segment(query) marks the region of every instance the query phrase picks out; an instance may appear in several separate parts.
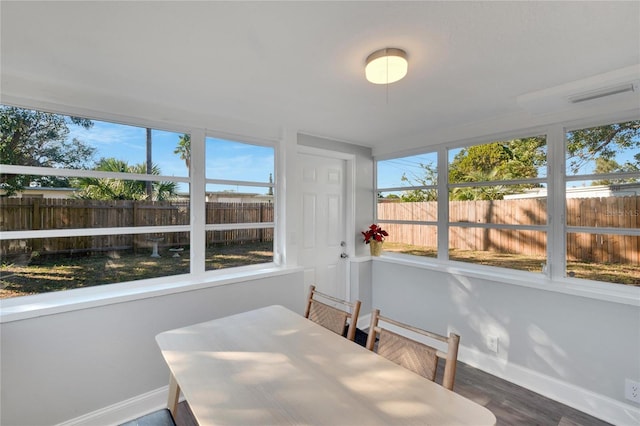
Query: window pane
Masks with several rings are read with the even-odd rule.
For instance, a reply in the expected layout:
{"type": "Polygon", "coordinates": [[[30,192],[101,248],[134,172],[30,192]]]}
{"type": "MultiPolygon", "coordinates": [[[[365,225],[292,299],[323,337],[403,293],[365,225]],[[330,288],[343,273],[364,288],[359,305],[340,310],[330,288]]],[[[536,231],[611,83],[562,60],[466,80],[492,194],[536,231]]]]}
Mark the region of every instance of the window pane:
{"type": "Polygon", "coordinates": [[[380,161],[377,162],[377,188],[392,188],[408,186],[418,186],[435,185],[437,182],[437,153],[425,153],[425,154],[380,161]]]}
{"type": "Polygon", "coordinates": [[[256,264],[271,262],[273,261],[273,235],[274,233],[272,228],[261,228],[257,229],[240,229],[220,231],[206,231],[206,270],[214,270],[256,264]]]}
{"type": "Polygon", "coordinates": [[[640,182],[636,183],[631,182],[627,179],[605,179],[601,180],[575,180],[567,181],[566,186],[566,198],[610,197],[614,197],[635,196],[640,195],[640,182]]]}
{"type": "Polygon", "coordinates": [[[640,188],[636,189],[639,195],[622,196],[618,196],[632,191],[610,191],[607,187],[607,190],[600,192],[595,191],[590,193],[586,191],[578,193],[571,193],[567,188],[566,212],[567,222],[567,226],[595,227],[607,227],[637,229],[640,228],[640,188]],[[579,196],[583,197],[593,195],[588,198],[575,198],[579,196]]]}
{"type": "Polygon", "coordinates": [[[211,179],[216,179],[255,182],[273,182],[274,174],[274,148],[270,147],[231,141],[208,137],[206,141],[206,178],[211,179]]]}
{"type": "MultiPolygon", "coordinates": [[[[454,201],[449,201],[449,218],[451,223],[458,222],[485,223],[522,225],[545,225],[547,220],[547,205],[546,196],[539,198],[495,199],[486,200],[454,201]]],[[[472,191],[478,190],[483,191],[493,191],[493,187],[483,187],[479,188],[470,187],[461,189],[472,191]]]]}
{"type": "Polygon", "coordinates": [[[40,198],[33,196],[24,197],[24,193],[21,198],[0,198],[0,222],[4,231],[63,229],[86,228],[108,228],[140,226],[180,225],[189,225],[189,201],[144,201],[122,200],[99,200],[40,198]]]}
{"type": "Polygon", "coordinates": [[[14,240],[0,241],[2,263],[0,265],[0,298],[5,298],[33,294],[87,287],[113,283],[189,273],[189,233],[168,233],[147,234],[92,236],[14,240]]]}
{"type": "Polygon", "coordinates": [[[426,225],[400,224],[387,223],[382,226],[389,234],[384,243],[384,250],[390,252],[395,252],[427,257],[437,257],[437,227],[426,225]]]}
{"type": "MultiPolygon", "coordinates": [[[[377,210],[378,220],[420,221],[437,221],[437,201],[406,201],[398,198],[378,198],[377,210]]],[[[380,194],[384,197],[388,197],[389,194],[380,194]]]]}
{"type": "Polygon", "coordinates": [[[273,204],[268,202],[256,203],[237,202],[206,202],[206,224],[213,224],[244,223],[249,223],[274,222],[274,211],[273,204]]]}
{"type": "MultiPolygon", "coordinates": [[[[230,224],[274,223],[274,192],[275,148],[207,137],[206,142],[206,178],[224,182],[206,184],[206,223],[219,225],[230,224]],[[270,186],[255,186],[243,184],[247,182],[264,183],[270,186]]],[[[273,227],[206,231],[206,270],[213,270],[271,262],[273,261],[273,227]]]]}
{"type": "Polygon", "coordinates": [[[80,126],[71,126],[70,137],[84,142],[95,149],[94,156],[97,160],[97,167],[91,168],[106,171],[116,171],[128,173],[157,174],[158,175],[187,177],[189,175],[188,166],[190,159],[190,139],[189,135],[166,131],[98,121],[93,121],[93,126],[87,129],[80,126]],[[152,169],[151,173],[147,170],[146,164],[149,154],[151,158],[152,169]],[[186,137],[187,144],[183,141],[186,137]]]}
{"type": "MultiPolygon", "coordinates": [[[[180,139],[187,135],[166,131],[80,118],[0,105],[0,113],[2,125],[2,135],[11,145],[2,159],[3,164],[74,169],[113,171],[128,173],[148,173],[146,165],[147,157],[151,158],[152,169],[151,174],[188,177],[188,151],[179,153],[180,139]]],[[[2,181],[6,184],[13,185],[15,181],[2,181]]],[[[46,179],[42,179],[42,186],[47,186],[46,179]]],[[[24,182],[17,182],[19,187],[24,186],[24,182]]],[[[35,177],[37,183],[43,178],[35,177]]]]}
{"type": "Polygon", "coordinates": [[[631,285],[640,286],[640,236],[578,233],[567,233],[567,275],[571,277],[631,285]]]}
{"type": "Polygon", "coordinates": [[[1,181],[6,183],[5,189],[0,188],[0,195],[5,195],[16,198],[40,198],[100,200],[140,200],[159,201],[189,199],[189,184],[184,182],[141,180],[133,180],[108,177],[77,177],[55,176],[43,176],[8,174],[2,173],[0,177],[1,181]],[[12,189],[11,185],[19,185],[20,186],[12,189]]]}
{"type": "Polygon", "coordinates": [[[545,136],[534,137],[501,141],[449,150],[449,183],[480,182],[502,180],[528,179],[546,177],[546,168],[547,162],[546,157],[547,149],[545,136]]]}
{"type": "Polygon", "coordinates": [[[274,197],[273,188],[269,187],[250,186],[240,185],[232,185],[206,184],[206,197],[207,201],[232,202],[273,202],[274,197]]]}
{"type": "Polygon", "coordinates": [[[90,200],[138,200],[161,201],[184,199],[188,200],[188,184],[169,181],[158,181],[130,180],[113,178],[91,177],[83,177],[79,178],[70,178],[69,182],[72,187],[76,188],[72,197],[76,198],[90,200]]]}
{"type": "MultiPolygon", "coordinates": [[[[572,176],[590,174],[617,173],[622,172],[635,172],[640,171],[640,120],[571,131],[566,134],[566,165],[567,175],[572,176]]],[[[632,182],[639,182],[640,178],[634,178],[632,182]]]]}
{"type": "Polygon", "coordinates": [[[465,262],[527,271],[542,272],[542,265],[546,263],[546,232],[537,231],[502,229],[468,228],[451,226],[449,232],[449,259],[465,262]]]}

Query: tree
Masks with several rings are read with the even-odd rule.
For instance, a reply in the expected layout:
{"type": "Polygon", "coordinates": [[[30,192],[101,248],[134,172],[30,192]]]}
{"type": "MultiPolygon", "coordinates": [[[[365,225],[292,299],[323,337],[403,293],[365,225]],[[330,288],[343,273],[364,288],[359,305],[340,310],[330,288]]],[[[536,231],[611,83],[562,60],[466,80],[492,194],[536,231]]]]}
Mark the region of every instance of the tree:
{"type": "MultiPolygon", "coordinates": [[[[177,185],[175,182],[161,182],[157,181],[151,182],[152,188],[152,197],[147,196],[146,181],[142,181],[108,178],[92,178],[78,178],[75,183],[81,190],[75,197],[85,199],[108,200],[147,200],[162,201],[170,199],[176,195],[177,185]]],[[[143,163],[131,166],[125,161],[112,158],[103,158],[98,163],[94,170],[111,172],[145,174],[147,169],[146,164],[143,163]]],[[[152,174],[159,175],[160,171],[156,164],[152,168],[152,174]]]]}
{"type": "MultiPolygon", "coordinates": [[[[455,156],[449,167],[449,181],[453,183],[480,182],[534,178],[538,176],[538,169],[546,164],[546,140],[543,136],[505,141],[499,141],[487,144],[473,146],[460,150],[455,156]]],[[[503,199],[504,195],[520,192],[533,186],[531,185],[497,185],[493,186],[459,187],[453,189],[450,194],[450,199],[463,200],[471,200],[478,199],[482,200],[503,199]]]]}
{"type": "MultiPolygon", "coordinates": [[[[505,195],[516,192],[519,192],[505,185],[493,185],[489,186],[465,187],[456,187],[451,190],[449,196],[451,200],[465,201],[476,200],[496,200],[503,199],[505,195]]],[[[496,180],[495,177],[497,170],[496,168],[488,173],[481,171],[473,171],[469,176],[471,181],[480,182],[484,182],[496,180]]]]}
{"type": "Polygon", "coordinates": [[[567,134],[567,150],[569,155],[568,168],[571,173],[579,174],[582,167],[598,158],[606,160],[613,160],[618,152],[634,149],[639,150],[633,158],[633,162],[628,162],[621,166],[621,170],[614,171],[633,170],[638,170],[640,165],[640,120],[572,131],[567,134]]]}
{"type": "MultiPolygon", "coordinates": [[[[449,167],[449,183],[485,182],[533,178],[538,177],[538,170],[546,165],[546,137],[532,137],[491,143],[463,148],[456,154],[449,167]]],[[[587,164],[594,164],[594,174],[640,172],[640,120],[572,131],[567,134],[567,171],[575,174],[584,173],[580,170],[587,164]],[[619,153],[635,151],[632,158],[620,165],[616,159],[619,153]]],[[[497,185],[493,186],[457,187],[450,192],[450,198],[460,200],[485,199],[501,199],[507,194],[520,192],[535,185],[497,185]]],[[[424,185],[428,182],[432,182],[436,172],[428,166],[421,165],[425,171],[424,176],[403,176],[403,180],[424,185]]],[[[424,191],[408,191],[402,198],[407,201],[413,201],[425,196],[424,191]]],[[[609,179],[593,181],[593,184],[606,185],[615,183],[609,179]]],[[[637,182],[638,178],[615,179],[617,183],[624,182],[637,182]]]]}
{"type": "MultiPolygon", "coordinates": [[[[601,157],[599,157],[594,160],[596,165],[594,172],[597,174],[636,172],[640,171],[637,164],[633,164],[629,162],[621,165],[614,159],[608,159],[601,157]]],[[[592,185],[608,185],[619,184],[627,182],[634,182],[637,180],[633,178],[629,178],[627,179],[617,179],[613,180],[609,179],[597,180],[592,181],[592,185]]]]}
{"type": "MultiPolygon", "coordinates": [[[[13,165],[75,169],[86,168],[91,161],[95,152],[94,148],[77,139],[68,140],[69,132],[69,125],[77,125],[89,130],[93,125],[93,121],[76,117],[70,117],[25,109],[0,105],[0,160],[2,164],[13,165]]],[[[32,181],[38,182],[43,186],[52,186],[57,187],[68,186],[68,180],[64,178],[41,176],[2,174],[0,178],[0,188],[5,189],[5,195],[9,196],[21,191],[32,181]]]]}
{"type": "MultiPolygon", "coordinates": [[[[435,168],[432,163],[426,164],[418,164],[423,173],[422,175],[415,174],[408,178],[405,172],[403,174],[400,181],[409,183],[412,186],[432,186],[437,184],[437,173],[435,168]]],[[[414,189],[412,190],[406,190],[402,192],[400,199],[405,202],[437,201],[437,190],[433,189],[414,189]]]]}
{"type": "Polygon", "coordinates": [[[174,150],[174,154],[179,154],[181,159],[184,160],[188,170],[190,167],[190,146],[191,142],[189,134],[185,134],[179,138],[178,144],[174,150]]]}
{"type": "Polygon", "coordinates": [[[506,141],[499,141],[487,144],[468,147],[461,150],[457,153],[449,167],[449,181],[455,183],[470,182],[477,181],[479,172],[490,180],[505,180],[537,177],[538,168],[546,164],[546,139],[542,137],[533,137],[531,138],[517,139],[506,141]]]}

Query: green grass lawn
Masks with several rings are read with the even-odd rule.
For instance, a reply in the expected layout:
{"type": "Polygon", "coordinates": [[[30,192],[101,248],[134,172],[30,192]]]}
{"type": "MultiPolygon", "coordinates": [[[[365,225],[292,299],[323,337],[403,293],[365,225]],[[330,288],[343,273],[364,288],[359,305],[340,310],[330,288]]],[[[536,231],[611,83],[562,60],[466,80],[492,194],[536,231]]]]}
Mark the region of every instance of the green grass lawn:
{"type": "MultiPolygon", "coordinates": [[[[640,286],[640,265],[595,263],[574,261],[569,261],[567,267],[567,272],[578,278],[636,286],[640,286]]],[[[452,260],[484,265],[501,267],[532,272],[541,272],[541,265],[546,262],[545,256],[536,256],[480,251],[450,250],[448,257],[452,260]]],[[[436,249],[427,248],[396,243],[385,242],[384,251],[402,253],[435,258],[437,254],[436,249]]]]}
{"type": "MultiPolygon", "coordinates": [[[[162,258],[151,258],[147,250],[136,254],[129,252],[110,252],[71,256],[44,256],[27,258],[0,265],[0,299],[40,293],[56,291],[189,273],[189,250],[182,252],[180,257],[175,258],[166,250],[161,250],[162,258]]],[[[214,246],[208,249],[206,255],[206,270],[212,270],[270,262],[272,258],[272,242],[214,246]]],[[[568,271],[578,278],[640,286],[640,266],[619,264],[594,264],[586,262],[569,262],[568,271]]],[[[450,260],[535,272],[541,272],[541,264],[547,260],[543,257],[473,251],[451,250],[450,260]]],[[[388,252],[395,252],[436,258],[436,250],[420,247],[386,242],[384,248],[388,252]]]]}
{"type": "MultiPolygon", "coordinates": [[[[131,252],[114,252],[94,253],[90,255],[62,256],[39,256],[0,264],[0,299],[19,296],[130,281],[189,273],[189,251],[185,250],[177,257],[172,257],[173,253],[161,249],[162,258],[152,258],[148,249],[135,254],[131,252]]],[[[273,255],[271,242],[214,246],[206,250],[206,269],[211,270],[246,265],[270,262],[273,255]]]]}

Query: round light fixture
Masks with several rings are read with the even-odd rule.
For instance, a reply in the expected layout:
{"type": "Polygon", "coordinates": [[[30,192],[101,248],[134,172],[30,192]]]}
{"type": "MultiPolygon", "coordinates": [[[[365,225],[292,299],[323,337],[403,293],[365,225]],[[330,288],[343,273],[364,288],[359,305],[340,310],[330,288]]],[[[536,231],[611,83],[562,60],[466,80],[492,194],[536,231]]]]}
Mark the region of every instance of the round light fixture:
{"type": "Polygon", "coordinates": [[[366,60],[365,74],[368,81],[375,84],[389,84],[400,80],[406,76],[408,67],[407,55],[404,50],[397,48],[384,48],[371,53],[366,60]]]}

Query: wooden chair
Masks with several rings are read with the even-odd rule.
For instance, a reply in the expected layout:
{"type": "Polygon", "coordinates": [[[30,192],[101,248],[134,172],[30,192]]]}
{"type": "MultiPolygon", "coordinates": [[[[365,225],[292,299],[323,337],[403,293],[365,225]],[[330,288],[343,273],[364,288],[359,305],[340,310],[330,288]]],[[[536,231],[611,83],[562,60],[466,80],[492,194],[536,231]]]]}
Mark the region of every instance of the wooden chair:
{"type": "Polygon", "coordinates": [[[455,378],[456,366],[460,336],[451,332],[447,337],[405,324],[380,315],[380,310],[376,309],[372,313],[366,348],[376,352],[380,355],[430,380],[435,381],[439,357],[445,360],[444,376],[442,386],[453,391],[455,378]],[[448,343],[447,351],[443,352],[437,349],[379,326],[380,321],[441,342],[448,343]]]}
{"type": "Polygon", "coordinates": [[[316,290],[314,285],[310,285],[305,313],[305,317],[338,334],[343,335],[348,323],[348,328],[346,338],[352,341],[355,340],[357,321],[361,304],[359,299],[352,303],[320,292],[316,290]],[[327,304],[330,302],[340,305],[343,309],[327,304]],[[318,297],[325,301],[316,300],[318,297]]]}

